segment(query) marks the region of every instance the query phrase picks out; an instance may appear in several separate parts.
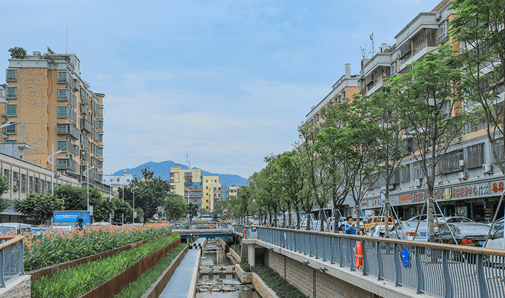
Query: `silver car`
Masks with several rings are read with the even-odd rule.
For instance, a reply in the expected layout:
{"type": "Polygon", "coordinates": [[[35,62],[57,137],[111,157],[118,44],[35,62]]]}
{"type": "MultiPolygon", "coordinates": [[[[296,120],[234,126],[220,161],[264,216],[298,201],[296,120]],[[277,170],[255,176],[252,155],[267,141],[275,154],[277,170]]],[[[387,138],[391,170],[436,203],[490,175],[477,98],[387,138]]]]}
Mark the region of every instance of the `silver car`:
{"type": "Polygon", "coordinates": [[[505,249],[504,232],[504,226],[502,225],[497,228],[497,229],[492,236],[488,241],[486,248],[503,249],[505,249]]]}
{"type": "Polygon", "coordinates": [[[450,232],[451,231],[458,244],[476,246],[480,247],[484,244],[486,236],[489,232],[490,226],[483,223],[467,222],[461,223],[449,223],[444,225],[440,227],[440,235],[443,243],[447,243],[454,244],[454,240],[450,232]]]}
{"type": "MultiPolygon", "coordinates": [[[[428,228],[427,221],[413,221],[409,220],[407,221],[403,221],[396,223],[390,231],[390,238],[394,238],[406,240],[425,241],[427,240],[427,234],[428,228]],[[417,226],[419,222],[419,228],[417,226]],[[417,233],[415,232],[417,227],[417,233]],[[414,238],[415,235],[415,240],[414,238]]],[[[438,229],[439,228],[435,227],[435,233],[438,233],[438,229]]]]}

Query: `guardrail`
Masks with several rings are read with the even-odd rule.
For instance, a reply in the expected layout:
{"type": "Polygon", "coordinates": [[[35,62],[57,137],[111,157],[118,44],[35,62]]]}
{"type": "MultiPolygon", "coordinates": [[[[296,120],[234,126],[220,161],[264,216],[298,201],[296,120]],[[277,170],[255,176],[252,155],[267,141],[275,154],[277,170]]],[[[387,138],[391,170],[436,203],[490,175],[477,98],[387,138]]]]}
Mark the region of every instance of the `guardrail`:
{"type": "Polygon", "coordinates": [[[24,248],[23,240],[25,236],[0,236],[0,287],[4,288],[7,281],[19,275],[25,275],[23,264],[24,248]]]}
{"type": "Polygon", "coordinates": [[[233,225],[234,232],[241,233],[241,234],[243,233],[244,225],[239,225],[235,224],[237,225],[233,225]]]}
{"type": "Polygon", "coordinates": [[[222,223],[210,222],[207,222],[203,223],[174,223],[173,225],[173,229],[199,229],[197,230],[204,229],[226,229],[230,228],[228,224],[222,223]]]}
{"type": "MultiPolygon", "coordinates": [[[[246,226],[246,239],[256,239],[319,259],[330,262],[341,267],[346,267],[353,271],[362,271],[363,275],[375,276],[379,280],[387,280],[392,282],[397,286],[403,286],[414,289],[419,294],[424,293],[439,297],[453,298],[458,297],[505,297],[505,251],[502,250],[403,240],[298,230],[264,227],[256,227],[246,226]],[[362,258],[356,252],[358,241],[362,248],[362,258]]],[[[243,225],[234,225],[235,231],[243,232],[243,225]]]]}

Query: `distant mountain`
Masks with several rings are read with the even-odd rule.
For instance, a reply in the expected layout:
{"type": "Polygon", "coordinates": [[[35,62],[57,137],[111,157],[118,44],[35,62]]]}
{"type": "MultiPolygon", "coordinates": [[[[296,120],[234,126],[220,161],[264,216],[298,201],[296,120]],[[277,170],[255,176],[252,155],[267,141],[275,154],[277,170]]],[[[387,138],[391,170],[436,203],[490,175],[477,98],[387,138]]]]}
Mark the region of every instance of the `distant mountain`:
{"type": "MultiPolygon", "coordinates": [[[[166,180],[170,180],[170,172],[171,168],[175,166],[175,162],[170,160],[166,161],[160,162],[148,162],[144,164],[138,166],[134,168],[128,168],[120,170],[111,175],[121,175],[125,171],[132,174],[140,178],[142,177],[141,169],[142,170],[147,167],[154,172],[154,176],[158,176],[166,180]]],[[[207,176],[219,176],[219,180],[221,184],[226,184],[229,186],[234,185],[241,186],[246,185],[247,179],[237,175],[225,174],[212,173],[207,171],[202,170],[202,175],[207,176]]],[[[187,165],[179,164],[178,166],[184,169],[188,169],[187,165]]]]}

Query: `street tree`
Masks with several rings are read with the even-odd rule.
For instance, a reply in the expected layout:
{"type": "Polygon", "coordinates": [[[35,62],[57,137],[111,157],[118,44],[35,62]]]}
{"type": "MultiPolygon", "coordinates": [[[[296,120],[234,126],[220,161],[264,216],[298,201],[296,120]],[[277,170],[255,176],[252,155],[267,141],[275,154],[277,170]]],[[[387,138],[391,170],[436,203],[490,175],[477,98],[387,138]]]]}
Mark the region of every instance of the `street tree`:
{"type": "Polygon", "coordinates": [[[468,125],[467,132],[473,132],[485,127],[494,159],[503,174],[505,171],[505,142],[503,142],[505,117],[504,101],[501,95],[505,90],[504,80],[505,76],[505,32],[502,27],[505,22],[505,0],[486,0],[474,1],[454,0],[450,8],[456,12],[456,16],[450,23],[450,36],[459,42],[461,50],[458,56],[461,62],[464,73],[461,85],[470,87],[466,90],[465,109],[472,112],[475,120],[468,125]]]}
{"type": "MultiPolygon", "coordinates": [[[[451,164],[451,160],[458,160],[447,154],[447,151],[453,142],[460,134],[469,117],[460,107],[465,93],[464,86],[460,84],[462,77],[462,66],[458,58],[454,56],[455,52],[450,46],[442,46],[437,50],[427,53],[422,61],[413,61],[410,72],[396,77],[391,80],[392,90],[401,103],[398,111],[403,114],[401,125],[405,128],[404,134],[412,144],[413,156],[416,162],[414,171],[417,179],[424,179],[428,190],[428,224],[430,237],[434,237],[434,188],[438,165],[438,174],[445,174],[457,165],[451,164]]],[[[460,154],[460,151],[453,151],[452,155],[460,154]]]]}
{"type": "Polygon", "coordinates": [[[37,193],[31,192],[26,198],[15,201],[14,209],[18,212],[28,216],[34,217],[36,224],[46,224],[53,215],[53,211],[64,210],[64,200],[58,196],[54,196],[49,193],[37,193]]]}
{"type": "Polygon", "coordinates": [[[196,217],[198,214],[198,206],[196,204],[190,203],[189,202],[186,213],[189,217],[189,222],[191,223],[194,217],[196,217]]]}
{"type": "Polygon", "coordinates": [[[0,212],[2,212],[8,209],[9,204],[6,199],[1,198],[1,194],[2,195],[10,189],[10,186],[8,180],[5,176],[0,174],[0,212]]]}
{"type": "MultiPolygon", "coordinates": [[[[167,196],[164,202],[163,206],[165,210],[168,220],[172,222],[173,221],[180,218],[184,217],[187,213],[188,209],[188,206],[181,195],[171,195],[167,196]]],[[[192,205],[195,206],[196,208],[196,205],[192,205]]]]}

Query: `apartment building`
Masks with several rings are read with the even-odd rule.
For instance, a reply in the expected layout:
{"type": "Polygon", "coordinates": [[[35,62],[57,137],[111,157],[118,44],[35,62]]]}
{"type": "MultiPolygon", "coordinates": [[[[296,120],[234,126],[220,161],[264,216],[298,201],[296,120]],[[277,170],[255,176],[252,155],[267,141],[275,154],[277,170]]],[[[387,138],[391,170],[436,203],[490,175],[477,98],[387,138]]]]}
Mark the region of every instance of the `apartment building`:
{"type": "Polygon", "coordinates": [[[345,68],[345,74],[332,86],[332,90],[316,105],[312,107],[310,111],[306,116],[306,123],[313,124],[323,120],[321,116],[321,111],[322,109],[331,105],[340,103],[344,98],[351,98],[354,94],[358,93],[358,81],[360,77],[359,75],[351,75],[351,65],[346,63],[345,68]]]}
{"type": "Polygon", "coordinates": [[[91,91],[89,84],[81,76],[79,58],[74,54],[57,54],[49,48],[44,55],[37,51],[23,57],[18,56],[8,60],[9,64],[6,74],[6,102],[0,103],[4,123],[8,121],[14,121],[19,124],[9,126],[3,129],[3,143],[22,143],[28,145],[25,158],[28,162],[47,169],[52,169],[52,164],[46,158],[64,148],[64,152],[54,155],[55,171],[85,182],[83,174],[88,169],[93,168],[88,172],[91,183],[96,186],[100,185],[103,178],[103,127],[104,123],[103,104],[104,94],[91,91]]]}
{"type": "Polygon", "coordinates": [[[204,195],[202,203],[202,208],[203,208],[211,212],[214,210],[214,206],[217,201],[222,199],[222,195],[221,184],[219,181],[219,176],[203,176],[204,195]]]}
{"type": "Polygon", "coordinates": [[[133,174],[129,173],[126,172],[128,171],[122,171],[124,172],[120,175],[104,175],[103,178],[103,183],[110,186],[112,189],[112,193],[116,196],[120,198],[124,198],[124,188],[128,186],[133,180],[133,174]],[[117,192],[119,188],[123,188],[123,193],[119,193],[119,195],[117,192]]]}
{"type": "Polygon", "coordinates": [[[238,195],[238,191],[239,187],[237,185],[233,185],[229,187],[228,192],[228,196],[231,197],[237,197],[238,195]]]}
{"type": "MultiPolygon", "coordinates": [[[[437,167],[436,172],[435,198],[443,212],[447,215],[464,215],[478,221],[490,220],[496,209],[499,198],[504,190],[505,177],[500,171],[493,157],[489,141],[486,135],[484,125],[472,123],[465,127],[464,132],[449,149],[437,167]]],[[[443,0],[432,11],[420,13],[395,36],[396,44],[378,53],[369,61],[363,63],[362,76],[360,80],[361,92],[370,95],[377,91],[388,92],[387,85],[381,84],[381,76],[392,76],[407,73],[411,70],[410,64],[414,61],[419,61],[430,51],[451,41],[448,31],[448,22],[456,15],[448,7],[450,1],[443,0]],[[386,56],[390,57],[390,68],[388,73],[386,56]],[[382,65],[374,65],[373,61],[383,61],[382,65]],[[373,68],[381,70],[374,72],[373,68]]],[[[412,155],[403,161],[403,167],[395,174],[390,189],[390,201],[402,218],[406,219],[421,213],[423,204],[428,195],[427,191],[426,182],[420,167],[412,155]]],[[[373,210],[378,213],[382,205],[380,192],[385,188],[385,182],[383,178],[379,178],[376,182],[369,186],[368,194],[362,202],[361,209],[373,210]]],[[[500,94],[502,101],[505,93],[503,87],[500,94]]]]}
{"type": "Polygon", "coordinates": [[[183,196],[186,203],[192,203],[197,205],[200,210],[203,206],[203,178],[202,174],[201,169],[182,169],[179,165],[171,168],[170,176],[171,192],[183,196]]]}

